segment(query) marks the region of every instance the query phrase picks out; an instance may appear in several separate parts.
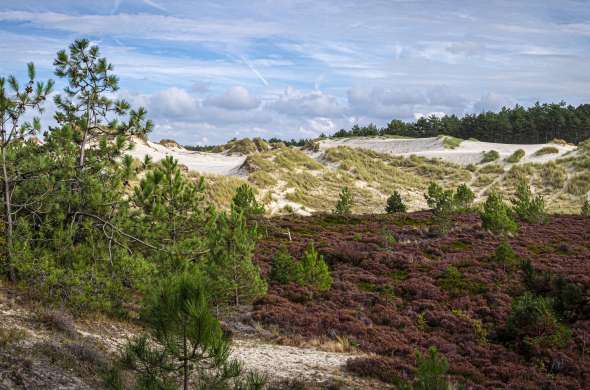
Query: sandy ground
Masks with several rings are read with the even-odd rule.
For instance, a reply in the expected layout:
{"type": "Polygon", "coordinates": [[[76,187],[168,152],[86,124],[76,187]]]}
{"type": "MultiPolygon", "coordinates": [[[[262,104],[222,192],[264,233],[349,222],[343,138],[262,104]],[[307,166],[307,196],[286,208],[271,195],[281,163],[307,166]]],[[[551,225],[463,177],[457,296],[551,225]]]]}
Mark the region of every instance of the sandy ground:
{"type": "Polygon", "coordinates": [[[567,145],[547,144],[527,145],[521,144],[503,144],[465,140],[456,149],[448,149],[444,146],[442,137],[407,139],[399,139],[383,137],[355,137],[353,138],[344,138],[326,139],[319,142],[321,150],[342,146],[372,150],[381,153],[402,156],[416,155],[431,158],[440,158],[446,161],[464,165],[481,162],[483,152],[494,150],[498,151],[501,159],[508,157],[518,149],[523,149],[527,155],[520,162],[532,162],[541,163],[558,158],[571,151],[575,150],[575,146],[567,145]],[[535,152],[546,146],[555,146],[560,153],[535,156],[535,152]]]}
{"type": "MultiPolygon", "coordinates": [[[[59,345],[70,343],[81,343],[85,340],[92,340],[99,348],[112,356],[118,353],[128,340],[143,331],[137,326],[100,317],[75,320],[75,334],[67,336],[57,330],[45,327],[36,320],[37,316],[33,308],[19,302],[18,296],[10,290],[0,286],[0,329],[18,329],[26,335],[20,343],[20,349],[14,349],[22,354],[3,355],[0,347],[0,389],[46,388],[51,389],[88,389],[93,387],[83,378],[79,378],[74,371],[64,369],[49,360],[34,360],[27,351],[36,349],[38,345],[49,342],[59,345]],[[27,371],[19,373],[29,379],[23,386],[12,380],[15,370],[22,371],[24,366],[27,371]]],[[[273,380],[288,379],[296,379],[320,385],[331,381],[341,383],[343,389],[388,388],[384,384],[355,377],[344,371],[344,365],[349,358],[361,355],[349,353],[326,352],[314,348],[289,346],[273,344],[256,338],[242,338],[238,335],[233,335],[231,357],[241,360],[246,369],[259,371],[273,380]]]]}
{"type": "Polygon", "coordinates": [[[227,155],[219,153],[210,153],[191,151],[182,148],[172,147],[168,147],[149,141],[144,141],[137,139],[134,142],[134,148],[128,154],[143,161],[144,156],[148,155],[156,161],[162,160],[167,156],[171,156],[178,160],[180,164],[184,165],[191,171],[203,173],[209,173],[221,175],[238,175],[238,170],[245,160],[246,156],[227,155]]]}

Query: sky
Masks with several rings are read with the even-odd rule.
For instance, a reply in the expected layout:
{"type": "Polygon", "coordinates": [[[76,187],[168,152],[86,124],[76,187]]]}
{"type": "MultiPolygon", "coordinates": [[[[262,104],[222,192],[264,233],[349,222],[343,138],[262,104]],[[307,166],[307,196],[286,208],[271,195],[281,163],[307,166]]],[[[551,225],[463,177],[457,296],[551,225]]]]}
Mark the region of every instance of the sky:
{"type": "MultiPolygon", "coordinates": [[[[53,75],[55,53],[80,37],[97,44],[120,78],[119,95],[135,106],[144,106],[155,124],[151,139],[172,138],[183,144],[218,144],[234,137],[309,138],[357,125],[372,123],[383,126],[392,119],[413,120],[423,115],[464,114],[498,109],[505,106],[564,101],[575,105],[590,102],[590,1],[582,0],[486,0],[423,1],[401,0],[284,0],[204,1],[160,0],[0,0],[0,75],[12,74],[25,79],[27,62],[34,61],[39,79],[56,78],[58,94],[65,84],[53,75]]],[[[42,121],[50,123],[55,108],[49,102],[42,121]]]]}

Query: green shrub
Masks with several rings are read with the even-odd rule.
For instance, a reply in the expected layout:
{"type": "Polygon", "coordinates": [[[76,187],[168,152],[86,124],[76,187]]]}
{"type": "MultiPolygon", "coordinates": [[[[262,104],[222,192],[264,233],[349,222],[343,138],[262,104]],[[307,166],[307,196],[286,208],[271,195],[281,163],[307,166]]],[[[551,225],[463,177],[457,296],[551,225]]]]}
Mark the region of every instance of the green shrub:
{"type": "Polygon", "coordinates": [[[501,263],[506,268],[512,268],[518,264],[518,257],[510,245],[507,241],[502,241],[498,246],[495,251],[493,258],[496,262],[501,263]]]}
{"type": "Polygon", "coordinates": [[[425,195],[424,195],[428,205],[433,211],[434,221],[436,225],[442,234],[446,234],[452,226],[451,214],[455,211],[454,194],[452,190],[445,190],[440,186],[437,183],[431,182],[425,195]]]}
{"type": "Polygon", "coordinates": [[[263,214],[265,213],[264,206],[258,203],[255,197],[253,188],[249,184],[244,183],[237,188],[235,195],[232,201],[232,205],[238,212],[242,212],[246,217],[250,217],[263,214]]]}
{"type": "Polygon", "coordinates": [[[547,146],[540,149],[535,152],[535,156],[541,156],[549,154],[555,154],[559,153],[559,149],[557,147],[551,146],[547,146]]]}
{"type": "Polygon", "coordinates": [[[399,212],[403,213],[406,212],[406,206],[403,202],[401,196],[398,191],[394,191],[392,195],[387,199],[386,212],[389,213],[395,213],[399,212]]]}
{"type": "Polygon", "coordinates": [[[586,199],[583,204],[581,211],[582,215],[589,217],[590,217],[590,200],[588,199],[586,199]]]}
{"type": "Polygon", "coordinates": [[[330,274],[328,266],[324,260],[323,256],[317,252],[312,241],[310,241],[303,255],[301,262],[303,277],[303,282],[308,285],[310,285],[320,291],[325,291],[329,290],[332,284],[332,278],[330,274]]]}
{"type": "Polygon", "coordinates": [[[474,294],[483,292],[485,288],[482,284],[466,279],[462,273],[454,266],[448,266],[439,278],[439,285],[452,296],[458,296],[467,291],[474,294]]]}
{"type": "Polygon", "coordinates": [[[543,197],[539,195],[535,197],[532,193],[529,186],[525,181],[521,181],[517,186],[517,190],[516,195],[512,201],[513,203],[513,210],[520,219],[527,222],[536,224],[545,222],[546,218],[545,205],[543,197]]]}
{"type": "Polygon", "coordinates": [[[304,276],[303,268],[301,263],[295,261],[286,248],[280,248],[275,254],[272,261],[272,267],[270,276],[271,280],[275,281],[282,284],[286,284],[292,282],[303,284],[304,280],[303,276],[304,276]]]}
{"type": "Polygon", "coordinates": [[[399,381],[397,384],[399,390],[448,390],[456,387],[449,381],[448,376],[449,367],[447,359],[443,356],[440,356],[436,347],[431,346],[425,354],[416,353],[416,362],[417,370],[416,375],[413,381],[399,381]]]}
{"type": "Polygon", "coordinates": [[[351,214],[352,205],[353,201],[353,196],[348,187],[343,187],[340,192],[339,199],[334,210],[334,214],[343,216],[347,216],[351,214]]]}
{"type": "Polygon", "coordinates": [[[552,300],[544,297],[537,297],[527,291],[524,295],[515,299],[512,304],[512,309],[507,321],[506,330],[508,335],[517,339],[528,345],[533,345],[541,347],[565,347],[569,341],[571,336],[571,331],[564,325],[559,323],[552,309],[552,300]]]}
{"type": "Polygon", "coordinates": [[[463,183],[463,184],[459,185],[456,190],[453,197],[454,207],[459,210],[467,210],[471,208],[475,199],[475,195],[471,189],[467,185],[463,183]]]}
{"type": "Polygon", "coordinates": [[[511,163],[516,163],[520,162],[525,155],[526,154],[524,150],[522,149],[517,149],[515,152],[505,159],[506,162],[511,163]]]}
{"type": "Polygon", "coordinates": [[[498,160],[500,156],[498,152],[496,150],[492,150],[490,151],[484,152],[481,160],[480,163],[483,163],[481,164],[492,162],[498,160]]]}
{"type": "Polygon", "coordinates": [[[505,203],[501,195],[494,190],[488,197],[484,205],[483,211],[480,214],[482,222],[482,227],[498,234],[506,234],[515,233],[518,228],[516,222],[512,219],[509,207],[505,203]]]}

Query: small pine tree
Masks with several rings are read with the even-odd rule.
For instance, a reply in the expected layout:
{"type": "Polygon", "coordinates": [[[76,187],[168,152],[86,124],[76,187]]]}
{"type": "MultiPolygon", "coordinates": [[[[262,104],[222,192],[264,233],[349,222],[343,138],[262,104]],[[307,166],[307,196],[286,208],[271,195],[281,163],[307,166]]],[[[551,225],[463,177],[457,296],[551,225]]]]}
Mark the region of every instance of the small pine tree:
{"type": "Polygon", "coordinates": [[[586,199],[582,207],[581,213],[585,216],[590,217],[590,199],[586,199]]]}
{"type": "Polygon", "coordinates": [[[231,211],[218,213],[212,209],[210,219],[207,225],[208,259],[207,263],[208,289],[211,294],[212,302],[223,305],[228,303],[232,303],[237,306],[241,304],[247,304],[264,295],[267,290],[267,283],[261,278],[259,268],[252,261],[255,244],[258,236],[257,227],[248,225],[243,213],[232,207],[231,211]]]}
{"type": "Polygon", "coordinates": [[[467,185],[463,183],[463,184],[459,185],[453,196],[454,205],[456,209],[461,210],[467,210],[471,208],[475,199],[475,195],[471,189],[467,185]]]}
{"type": "Polygon", "coordinates": [[[401,196],[398,191],[394,191],[392,195],[387,199],[386,212],[389,213],[405,213],[407,208],[402,199],[401,196]]]}
{"type": "Polygon", "coordinates": [[[334,210],[334,214],[342,216],[346,216],[350,215],[352,211],[351,212],[353,201],[353,196],[348,187],[343,187],[340,192],[339,199],[334,210]]]}
{"type": "Polygon", "coordinates": [[[143,389],[212,388],[229,388],[241,384],[247,388],[257,388],[256,384],[240,379],[242,372],[240,363],[229,358],[229,345],[225,338],[219,322],[211,313],[207,304],[204,286],[197,272],[185,272],[180,274],[174,274],[162,280],[157,288],[147,296],[142,315],[150,331],[150,337],[144,335],[137,338],[128,344],[122,360],[126,366],[138,372],[136,387],[143,389]]]}
{"type": "Polygon", "coordinates": [[[501,195],[494,191],[488,197],[484,204],[484,208],[480,215],[483,228],[499,234],[505,234],[516,233],[518,226],[511,216],[510,209],[505,203],[501,195]]]}
{"type": "Polygon", "coordinates": [[[528,184],[523,180],[518,183],[515,198],[512,200],[513,204],[513,209],[516,215],[522,220],[527,222],[536,224],[545,222],[546,219],[545,204],[542,196],[534,196],[528,184]]]}
{"type": "Polygon", "coordinates": [[[455,388],[455,384],[451,383],[448,378],[449,365],[447,360],[444,356],[440,356],[436,347],[432,346],[428,350],[424,355],[418,351],[416,354],[416,361],[417,371],[414,380],[410,381],[400,381],[396,386],[401,390],[447,390],[455,388]]]}
{"type": "Polygon", "coordinates": [[[493,258],[496,261],[503,264],[504,268],[511,268],[517,265],[518,261],[518,257],[510,245],[507,241],[502,241],[498,246],[495,251],[493,258]]]}
{"type": "Polygon", "coordinates": [[[282,284],[286,284],[292,282],[303,284],[304,280],[304,275],[302,263],[295,261],[286,248],[283,247],[276,252],[273,258],[270,279],[282,284]]]}
{"type": "Polygon", "coordinates": [[[451,214],[454,212],[455,208],[454,199],[454,195],[452,190],[445,190],[435,182],[431,182],[425,195],[424,195],[428,205],[432,210],[433,208],[434,221],[441,234],[446,234],[452,226],[451,214]]]}
{"type": "Polygon", "coordinates": [[[303,279],[304,283],[310,285],[320,291],[325,291],[329,290],[332,284],[332,279],[327,265],[322,255],[317,252],[312,241],[310,241],[304,253],[301,261],[303,273],[303,279]]]}
{"type": "Polygon", "coordinates": [[[255,216],[264,214],[265,211],[264,206],[258,203],[255,197],[253,188],[249,185],[245,183],[241,185],[237,188],[236,192],[232,201],[232,206],[238,211],[243,213],[248,218],[255,216]]]}

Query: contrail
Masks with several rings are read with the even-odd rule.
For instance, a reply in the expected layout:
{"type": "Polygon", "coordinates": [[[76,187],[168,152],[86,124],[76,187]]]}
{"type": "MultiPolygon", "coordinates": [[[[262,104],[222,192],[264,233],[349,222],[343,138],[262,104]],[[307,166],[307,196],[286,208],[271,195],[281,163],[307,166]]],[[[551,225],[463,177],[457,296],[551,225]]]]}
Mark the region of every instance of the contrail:
{"type": "Polygon", "coordinates": [[[240,55],[241,60],[245,63],[248,67],[262,82],[265,86],[268,86],[269,84],[265,78],[258,72],[246,58],[242,55],[240,55]]]}
{"type": "Polygon", "coordinates": [[[144,3],[153,7],[161,11],[167,12],[167,9],[164,7],[158,4],[151,0],[143,0],[144,3]]]}

